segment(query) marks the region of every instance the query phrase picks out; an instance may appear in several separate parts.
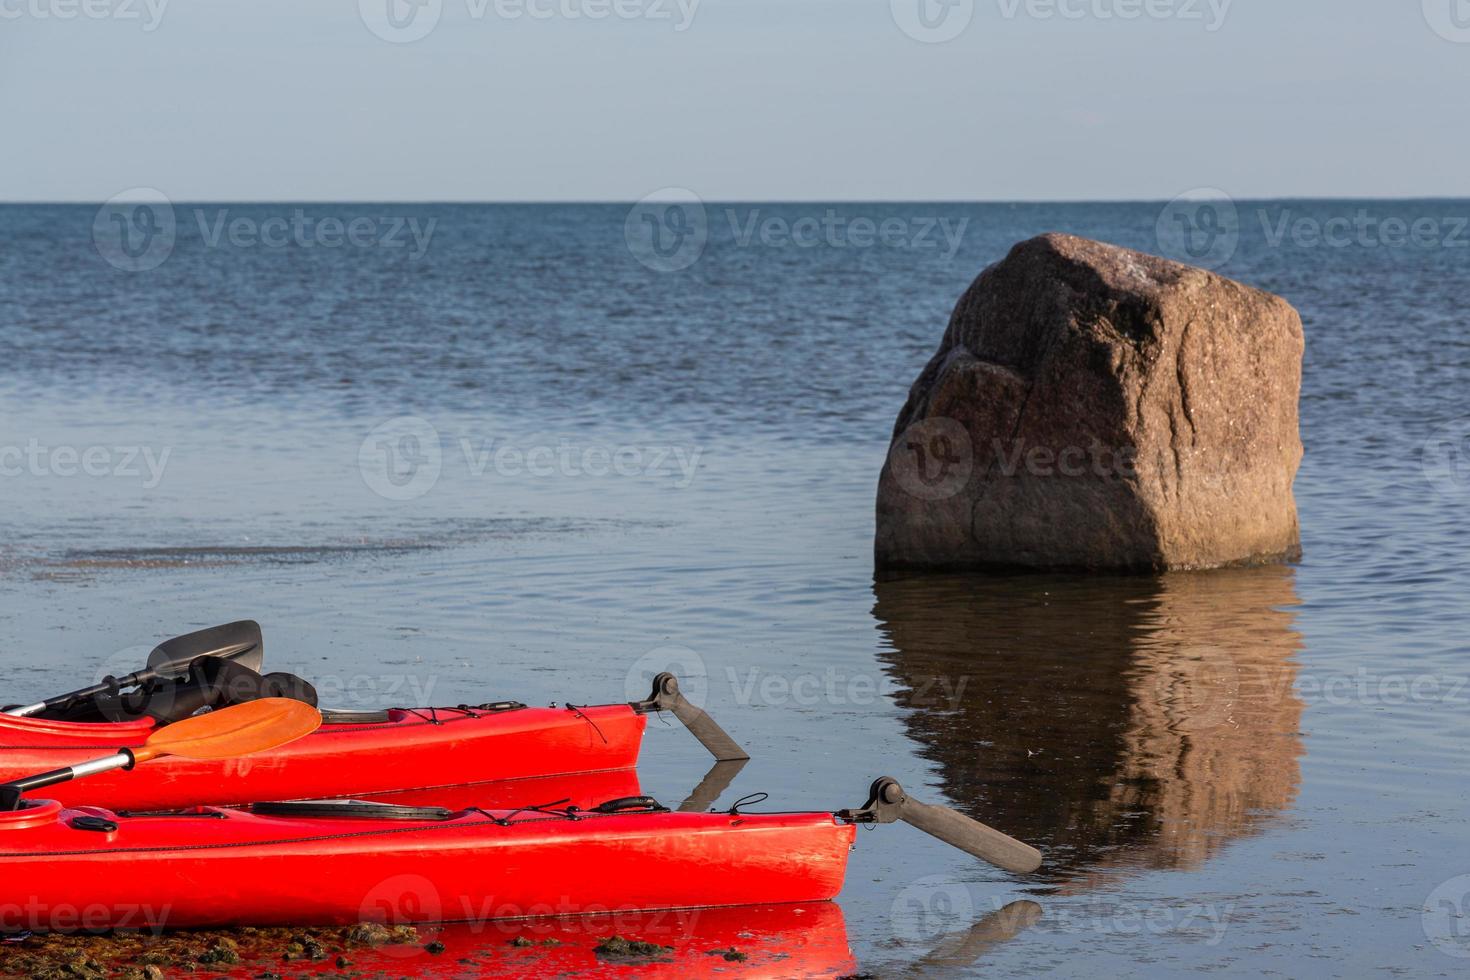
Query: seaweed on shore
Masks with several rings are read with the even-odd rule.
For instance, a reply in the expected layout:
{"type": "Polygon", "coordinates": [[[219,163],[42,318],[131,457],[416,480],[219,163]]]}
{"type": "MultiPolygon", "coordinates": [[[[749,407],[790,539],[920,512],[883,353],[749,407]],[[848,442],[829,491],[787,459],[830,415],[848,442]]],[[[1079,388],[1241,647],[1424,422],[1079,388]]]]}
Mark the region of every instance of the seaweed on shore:
{"type": "MultiPolygon", "coordinates": [[[[46,934],[13,939],[0,946],[0,977],[25,977],[37,980],[158,980],[184,974],[208,975],[240,971],[248,965],[259,965],[258,977],[285,976],[294,962],[318,963],[332,959],[339,970],[350,968],[353,954],[374,947],[420,945],[419,931],[409,926],[390,928],[373,924],[362,924],[348,928],[247,928],[235,930],[168,933],[46,934]]],[[[344,977],[367,976],[346,971],[344,977]]]]}

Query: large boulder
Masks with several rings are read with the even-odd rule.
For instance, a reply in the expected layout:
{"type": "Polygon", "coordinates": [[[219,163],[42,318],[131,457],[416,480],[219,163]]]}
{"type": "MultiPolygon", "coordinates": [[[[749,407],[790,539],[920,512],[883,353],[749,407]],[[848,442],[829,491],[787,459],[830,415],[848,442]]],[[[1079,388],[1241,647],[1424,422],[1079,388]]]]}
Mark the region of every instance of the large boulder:
{"type": "Polygon", "coordinates": [[[1300,317],[1285,300],[1197,268],[1074,236],[1051,234],[1016,245],[1006,259],[985,270],[960,299],[938,351],[914,384],[898,420],[878,492],[876,558],[879,569],[1005,566],[1121,570],[1189,569],[1293,559],[1301,552],[1292,484],[1303,453],[1297,417],[1304,343],[1300,317]]]}

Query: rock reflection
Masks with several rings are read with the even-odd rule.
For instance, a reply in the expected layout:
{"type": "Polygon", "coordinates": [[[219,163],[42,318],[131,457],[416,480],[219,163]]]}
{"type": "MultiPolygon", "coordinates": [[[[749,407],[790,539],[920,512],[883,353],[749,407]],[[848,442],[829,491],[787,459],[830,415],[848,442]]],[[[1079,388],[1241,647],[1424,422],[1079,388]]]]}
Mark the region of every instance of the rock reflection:
{"type": "Polygon", "coordinates": [[[1292,803],[1300,780],[1302,703],[1294,689],[1299,634],[1294,630],[1294,569],[1269,567],[1131,578],[947,575],[898,578],[877,582],[874,614],[891,647],[886,659],[910,733],[937,767],[944,789],[960,808],[1046,851],[1048,872],[1067,891],[1086,886],[1089,877],[1123,868],[1178,868],[1196,865],[1233,839],[1248,835],[1292,803]]]}

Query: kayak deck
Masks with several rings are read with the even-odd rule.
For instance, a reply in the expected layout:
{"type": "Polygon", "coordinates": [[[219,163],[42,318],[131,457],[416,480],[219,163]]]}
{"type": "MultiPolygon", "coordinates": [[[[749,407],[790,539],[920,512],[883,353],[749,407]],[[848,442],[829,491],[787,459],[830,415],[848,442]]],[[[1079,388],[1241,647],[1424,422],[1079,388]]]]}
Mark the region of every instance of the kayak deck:
{"type": "MultiPolygon", "coordinates": [[[[329,796],[374,796],[396,791],[424,790],[480,782],[522,780],[563,774],[625,770],[636,765],[647,720],[629,704],[538,709],[515,704],[464,708],[393,709],[385,720],[325,725],[315,733],[276,750],[231,760],[201,762],[169,757],[129,772],[114,772],[51,788],[45,794],[65,804],[100,803],[121,810],[164,810],[200,804],[229,805],[329,796]]],[[[72,765],[120,749],[141,746],[154,730],[153,722],[95,723],[58,722],[0,715],[0,783],[41,771],[72,765]]]]}

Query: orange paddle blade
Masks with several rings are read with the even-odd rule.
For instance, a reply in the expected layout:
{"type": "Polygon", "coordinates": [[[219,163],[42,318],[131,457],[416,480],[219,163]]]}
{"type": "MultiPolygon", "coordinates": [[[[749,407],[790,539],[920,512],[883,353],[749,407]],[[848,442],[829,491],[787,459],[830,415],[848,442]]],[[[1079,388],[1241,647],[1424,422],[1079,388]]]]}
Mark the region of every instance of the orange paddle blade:
{"type": "Polygon", "coordinates": [[[170,755],[199,760],[212,760],[243,756],[280,747],[316,731],[323,724],[319,711],[310,705],[292,699],[268,698],[230,707],[186,719],[161,729],[150,737],[145,746],[133,750],[134,759],[139,762],[170,755]]]}

